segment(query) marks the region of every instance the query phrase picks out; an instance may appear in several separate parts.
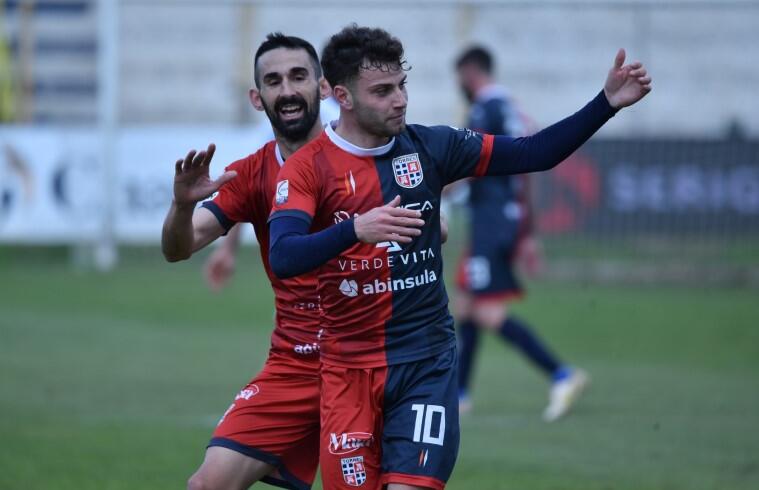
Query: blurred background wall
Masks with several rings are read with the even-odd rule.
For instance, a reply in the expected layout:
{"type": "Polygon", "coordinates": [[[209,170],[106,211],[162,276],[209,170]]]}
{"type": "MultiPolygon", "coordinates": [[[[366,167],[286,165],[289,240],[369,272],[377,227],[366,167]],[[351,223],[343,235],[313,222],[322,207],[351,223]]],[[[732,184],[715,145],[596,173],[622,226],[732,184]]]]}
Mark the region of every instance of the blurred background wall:
{"type": "Polygon", "coordinates": [[[687,281],[695,276],[754,285],[759,282],[754,250],[759,242],[759,105],[754,91],[759,81],[759,64],[752,61],[759,49],[759,1],[701,0],[368,1],[226,0],[0,0],[0,151],[0,242],[101,244],[106,251],[118,243],[157,243],[162,218],[170,199],[171,163],[189,149],[215,141],[220,149],[213,170],[255,150],[263,141],[264,118],[250,107],[246,94],[250,85],[253,50],[268,32],[279,30],[307,38],[320,48],[331,34],[350,22],[384,27],[404,41],[410,65],[408,121],[429,124],[462,124],[466,107],[453,78],[452,64],[459,50],[474,42],[485,44],[497,54],[497,78],[511,90],[523,109],[542,127],[578,109],[599,90],[617,47],[626,47],[631,58],[644,60],[654,78],[654,92],[642,103],[614,119],[566,165],[537,178],[538,222],[555,265],[552,274],[640,281],[650,277],[687,281]]]}
{"type": "MultiPolygon", "coordinates": [[[[543,126],[575,109],[597,89],[616,47],[625,47],[633,58],[644,60],[657,79],[655,99],[604,129],[604,135],[720,137],[736,126],[755,137],[759,132],[759,116],[753,104],[752,87],[759,82],[759,65],[750,61],[759,47],[759,4],[754,1],[716,0],[536,0],[532,1],[490,0],[345,1],[251,0],[123,0],[114,2],[116,32],[110,32],[118,46],[119,120],[126,124],[167,123],[208,123],[241,124],[260,118],[250,107],[245,96],[250,80],[252,51],[268,32],[279,30],[302,35],[319,47],[335,32],[348,23],[383,26],[403,40],[412,66],[410,120],[431,124],[461,119],[462,103],[451,73],[452,61],[464,45],[478,41],[498,52],[498,77],[513,90],[527,111],[543,126]]],[[[3,51],[10,54],[12,65],[2,61],[4,74],[12,70],[17,86],[18,122],[84,124],[97,122],[98,48],[103,41],[98,30],[98,3],[94,0],[3,0],[3,51]]]]}

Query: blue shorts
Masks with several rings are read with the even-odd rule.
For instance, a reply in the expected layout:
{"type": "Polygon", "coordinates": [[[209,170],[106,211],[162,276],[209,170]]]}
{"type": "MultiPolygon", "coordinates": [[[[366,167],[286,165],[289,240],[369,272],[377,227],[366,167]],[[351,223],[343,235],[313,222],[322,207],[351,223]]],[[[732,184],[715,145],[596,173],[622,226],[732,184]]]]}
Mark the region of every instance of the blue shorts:
{"type": "Polygon", "coordinates": [[[486,227],[482,224],[472,223],[471,239],[468,248],[459,260],[456,282],[460,289],[474,296],[476,300],[499,299],[507,299],[511,297],[520,297],[523,291],[514,269],[514,261],[519,241],[519,222],[515,220],[504,220],[486,227]]]}
{"type": "Polygon", "coordinates": [[[324,489],[351,489],[359,486],[379,489],[390,483],[397,483],[421,486],[436,489],[443,489],[454,467],[459,447],[459,429],[456,349],[452,348],[436,357],[387,367],[373,368],[349,368],[322,365],[321,420],[322,444],[320,452],[320,463],[324,489]]]}

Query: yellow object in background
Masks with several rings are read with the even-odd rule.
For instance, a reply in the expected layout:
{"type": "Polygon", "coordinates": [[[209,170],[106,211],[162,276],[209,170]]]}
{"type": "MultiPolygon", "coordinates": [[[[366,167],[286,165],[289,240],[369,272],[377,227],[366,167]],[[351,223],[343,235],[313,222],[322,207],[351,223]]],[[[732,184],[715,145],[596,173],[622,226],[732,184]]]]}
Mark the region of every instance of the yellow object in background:
{"type": "MultiPolygon", "coordinates": [[[[1,20],[0,21],[0,122],[10,122],[14,120],[15,116],[15,108],[14,85],[12,65],[8,44],[1,20]]],[[[5,9],[4,0],[0,0],[0,19],[5,19],[4,11],[5,9]]]]}

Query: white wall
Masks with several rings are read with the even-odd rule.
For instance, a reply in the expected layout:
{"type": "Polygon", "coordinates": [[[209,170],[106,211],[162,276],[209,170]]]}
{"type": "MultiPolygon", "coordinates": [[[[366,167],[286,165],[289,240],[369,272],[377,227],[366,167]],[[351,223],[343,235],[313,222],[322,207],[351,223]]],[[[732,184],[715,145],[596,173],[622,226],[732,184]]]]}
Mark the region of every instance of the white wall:
{"type": "Polygon", "coordinates": [[[759,2],[542,1],[526,2],[437,2],[339,2],[269,2],[241,5],[231,2],[186,5],[182,2],[145,2],[131,0],[122,6],[121,36],[122,42],[122,120],[132,123],[157,122],[188,122],[243,123],[259,118],[248,106],[246,92],[250,82],[251,54],[267,32],[278,30],[307,38],[320,48],[331,33],[351,22],[385,28],[403,40],[411,66],[409,120],[424,123],[460,123],[464,107],[452,76],[451,65],[460,49],[471,41],[482,42],[497,51],[499,76],[540,124],[546,125],[574,110],[599,90],[617,47],[627,47],[631,56],[645,61],[654,77],[654,92],[645,103],[613,121],[602,131],[610,135],[720,135],[731,120],[736,119],[753,135],[759,135],[759,106],[754,91],[759,82],[759,28],[759,2]]]}

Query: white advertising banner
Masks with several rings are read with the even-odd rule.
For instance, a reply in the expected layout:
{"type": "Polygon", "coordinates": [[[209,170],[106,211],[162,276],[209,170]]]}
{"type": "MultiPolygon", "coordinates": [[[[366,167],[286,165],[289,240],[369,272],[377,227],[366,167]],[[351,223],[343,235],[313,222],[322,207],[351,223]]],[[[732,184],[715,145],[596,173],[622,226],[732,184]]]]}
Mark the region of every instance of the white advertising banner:
{"type": "Polygon", "coordinates": [[[26,128],[0,130],[0,242],[55,243],[93,240],[99,232],[100,221],[98,211],[103,199],[99,184],[102,180],[102,168],[98,154],[98,141],[94,131],[60,129],[55,131],[26,128]]]}
{"type": "Polygon", "coordinates": [[[104,213],[110,200],[115,238],[120,243],[148,244],[159,243],[162,223],[171,200],[174,164],[191,149],[205,149],[210,142],[216,143],[217,149],[211,168],[212,176],[218,176],[226,165],[255,151],[272,136],[267,124],[256,128],[218,127],[154,127],[122,128],[118,133],[112,162],[103,162],[100,133],[94,129],[34,128],[0,127],[0,243],[75,243],[96,241],[103,233],[104,213]],[[106,164],[112,165],[113,182],[106,188],[104,180],[106,164]]]}

